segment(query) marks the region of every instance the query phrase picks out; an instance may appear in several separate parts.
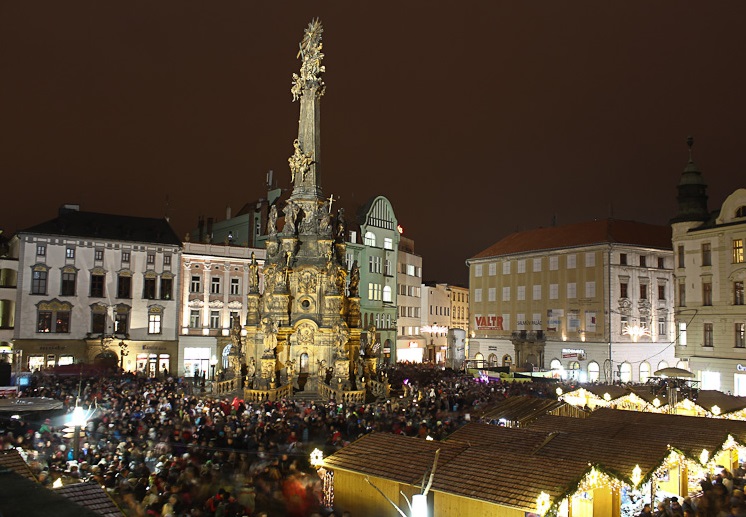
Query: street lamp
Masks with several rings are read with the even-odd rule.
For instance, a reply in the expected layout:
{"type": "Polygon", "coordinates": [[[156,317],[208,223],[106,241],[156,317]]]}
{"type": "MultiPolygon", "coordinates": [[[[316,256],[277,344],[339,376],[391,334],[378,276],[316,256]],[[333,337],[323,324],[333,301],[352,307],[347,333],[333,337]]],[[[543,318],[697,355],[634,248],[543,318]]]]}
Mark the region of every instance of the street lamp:
{"type": "Polygon", "coordinates": [[[74,457],[73,459],[77,461],[79,457],[80,449],[81,428],[86,426],[88,416],[83,408],[77,405],[76,404],[71,417],[70,424],[74,426],[73,442],[74,457]]]}
{"type": "Polygon", "coordinates": [[[210,361],[211,369],[211,377],[214,382],[215,376],[215,368],[218,361],[217,362],[217,357],[213,354],[210,361]]]}

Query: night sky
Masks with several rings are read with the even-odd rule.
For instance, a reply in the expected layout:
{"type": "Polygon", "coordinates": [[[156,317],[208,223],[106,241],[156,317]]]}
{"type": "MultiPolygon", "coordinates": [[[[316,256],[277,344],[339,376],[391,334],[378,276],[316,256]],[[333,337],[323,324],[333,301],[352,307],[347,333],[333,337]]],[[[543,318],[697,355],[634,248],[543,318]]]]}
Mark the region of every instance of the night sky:
{"type": "Polygon", "coordinates": [[[675,214],[676,183],[688,159],[686,136],[695,136],[694,157],[709,184],[710,209],[715,209],[734,189],[746,185],[746,1],[526,2],[461,2],[173,1],[82,1],[0,2],[0,227],[9,233],[54,217],[62,203],[79,203],[83,210],[156,217],[168,214],[179,235],[195,227],[199,215],[224,219],[226,205],[237,211],[244,203],[265,196],[265,173],[271,168],[282,186],[291,183],[287,160],[297,133],[298,103],[291,102],[291,74],[300,68],[296,54],[305,26],[317,15],[323,23],[327,91],[322,100],[321,183],[326,195],[332,193],[349,206],[381,194],[392,200],[397,217],[422,257],[425,280],[466,283],[465,260],[513,231],[550,225],[554,215],[560,224],[610,216],[664,224],[675,214]]]}

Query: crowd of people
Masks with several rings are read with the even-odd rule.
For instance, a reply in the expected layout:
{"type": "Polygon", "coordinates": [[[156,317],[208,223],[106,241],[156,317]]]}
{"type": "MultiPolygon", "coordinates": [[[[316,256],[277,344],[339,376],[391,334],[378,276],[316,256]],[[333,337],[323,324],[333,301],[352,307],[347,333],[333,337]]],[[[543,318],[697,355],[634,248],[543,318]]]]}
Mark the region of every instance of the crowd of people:
{"type": "Polygon", "coordinates": [[[402,389],[389,399],[362,404],[344,404],[287,399],[250,404],[238,398],[214,398],[206,394],[193,393],[192,385],[181,378],[150,378],[129,374],[113,377],[80,379],[35,376],[23,396],[48,397],[63,401],[66,414],[35,425],[18,418],[10,423],[2,437],[2,446],[21,449],[42,483],[49,484],[59,476],[97,480],[129,516],[211,516],[278,515],[301,516],[330,514],[335,509],[323,507],[322,482],[309,462],[309,454],[315,447],[323,450],[325,456],[368,432],[388,432],[441,440],[470,420],[478,418],[483,408],[518,393],[551,398],[555,384],[484,382],[460,372],[422,365],[396,365],[385,369],[391,386],[402,389]],[[77,404],[90,414],[78,452],[64,432],[65,422],[77,404]]]}

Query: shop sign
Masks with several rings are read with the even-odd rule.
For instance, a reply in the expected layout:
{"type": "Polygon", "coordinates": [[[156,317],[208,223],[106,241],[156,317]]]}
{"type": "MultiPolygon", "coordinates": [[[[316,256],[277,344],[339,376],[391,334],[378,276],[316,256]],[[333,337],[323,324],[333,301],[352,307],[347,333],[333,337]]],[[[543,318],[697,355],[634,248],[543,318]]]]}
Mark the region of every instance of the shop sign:
{"type": "Polygon", "coordinates": [[[163,351],[167,351],[167,346],[149,345],[146,344],[142,346],[142,350],[163,351]]]}
{"type": "Polygon", "coordinates": [[[388,354],[390,354],[391,350],[391,348],[389,347],[384,347],[383,349],[383,353],[388,354]]]}
{"type": "Polygon", "coordinates": [[[488,350],[492,351],[496,351],[497,350],[497,346],[493,345],[489,345],[491,346],[488,346],[488,350]]]}
{"type": "Polygon", "coordinates": [[[476,315],[475,320],[476,326],[478,330],[503,330],[503,316],[493,316],[495,315],[484,316],[476,315]]]}
{"type": "Polygon", "coordinates": [[[0,396],[5,397],[13,397],[17,395],[18,391],[18,387],[12,386],[14,387],[0,387],[0,396]]]}
{"type": "Polygon", "coordinates": [[[585,355],[585,351],[581,349],[562,349],[562,357],[565,358],[571,358],[584,357],[585,355]]]}
{"type": "Polygon", "coordinates": [[[38,347],[39,352],[40,351],[58,351],[63,350],[67,347],[64,345],[42,345],[38,347]]]}

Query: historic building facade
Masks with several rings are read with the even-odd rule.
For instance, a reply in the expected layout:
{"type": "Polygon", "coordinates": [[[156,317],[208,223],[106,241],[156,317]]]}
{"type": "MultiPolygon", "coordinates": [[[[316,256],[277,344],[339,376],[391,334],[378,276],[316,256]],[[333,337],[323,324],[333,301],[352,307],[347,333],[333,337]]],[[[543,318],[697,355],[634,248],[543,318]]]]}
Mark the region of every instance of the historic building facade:
{"type": "Polygon", "coordinates": [[[422,317],[421,299],[422,295],[422,257],[415,253],[414,240],[403,235],[400,239],[397,254],[397,262],[396,273],[398,297],[398,315],[397,322],[398,332],[396,340],[396,361],[402,361],[421,362],[428,359],[427,350],[427,344],[425,337],[421,335],[422,317]]]}
{"type": "Polygon", "coordinates": [[[669,227],[609,219],[513,233],[467,261],[470,272],[469,295],[470,330],[469,359],[488,365],[517,367],[523,369],[552,369],[558,375],[586,380],[644,380],[659,368],[674,365],[673,328],[673,260],[669,227]]]}
{"type": "Polygon", "coordinates": [[[177,338],[181,243],[166,220],[82,212],[77,205],[66,205],[61,209],[58,217],[17,233],[19,254],[14,336],[14,347],[22,356],[23,370],[34,370],[75,363],[101,363],[151,375],[175,371],[177,366],[177,338]]]}
{"type": "Polygon", "coordinates": [[[248,310],[247,300],[252,279],[251,275],[255,268],[259,271],[259,283],[262,284],[261,268],[264,262],[265,250],[234,245],[187,242],[183,244],[182,261],[182,279],[180,309],[179,356],[178,373],[185,376],[212,377],[215,371],[227,366],[227,357],[230,351],[230,330],[234,316],[245,324],[248,310]]]}
{"type": "Polygon", "coordinates": [[[356,220],[351,222],[346,238],[346,262],[349,270],[356,262],[360,272],[360,306],[363,331],[367,335],[375,327],[376,338],[383,348],[383,357],[386,362],[392,361],[392,351],[395,352],[397,317],[397,278],[395,272],[400,235],[397,230],[398,222],[390,202],[385,196],[377,196],[358,209],[356,220]]]}
{"type": "Polygon", "coordinates": [[[687,361],[689,369],[696,375],[702,389],[725,391],[741,396],[746,396],[746,306],[744,296],[744,283],[746,279],[746,261],[744,257],[744,243],[746,239],[746,189],[738,189],[725,200],[718,211],[708,213],[706,185],[696,165],[690,160],[678,185],[678,213],[672,220],[675,267],[676,323],[678,334],[676,349],[677,356],[687,361]]]}
{"type": "Polygon", "coordinates": [[[12,358],[12,347],[11,343],[15,324],[15,312],[17,292],[18,270],[18,259],[19,247],[17,238],[8,238],[0,232],[0,357],[9,362],[12,358]]]}

